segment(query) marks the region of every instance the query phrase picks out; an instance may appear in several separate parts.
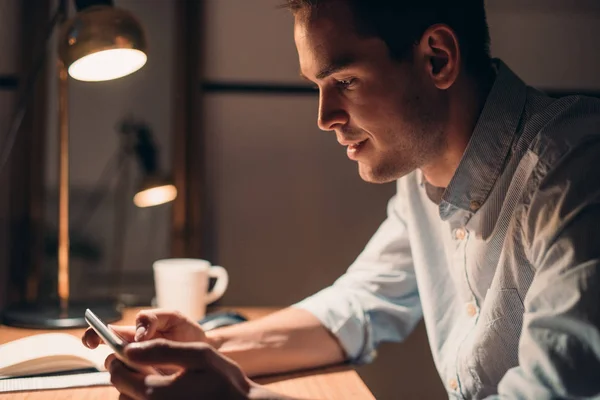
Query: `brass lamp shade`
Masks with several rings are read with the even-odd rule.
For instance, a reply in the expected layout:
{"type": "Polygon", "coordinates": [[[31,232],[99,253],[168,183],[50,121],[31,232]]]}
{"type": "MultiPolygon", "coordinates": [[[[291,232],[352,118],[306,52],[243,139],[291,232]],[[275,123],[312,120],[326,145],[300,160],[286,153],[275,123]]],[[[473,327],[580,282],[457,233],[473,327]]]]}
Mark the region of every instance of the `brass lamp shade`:
{"type": "Polygon", "coordinates": [[[64,24],[62,32],[59,38],[59,56],[68,70],[69,75],[75,79],[83,81],[104,81],[119,78],[130,74],[141,68],[147,61],[145,35],[142,27],[138,20],[128,11],[110,6],[91,6],[78,13],[71,19],[64,24]]]}
{"type": "Polygon", "coordinates": [[[142,208],[163,204],[174,200],[177,196],[177,190],[173,183],[169,179],[153,176],[146,176],[143,181],[133,200],[135,205],[142,208]]]}

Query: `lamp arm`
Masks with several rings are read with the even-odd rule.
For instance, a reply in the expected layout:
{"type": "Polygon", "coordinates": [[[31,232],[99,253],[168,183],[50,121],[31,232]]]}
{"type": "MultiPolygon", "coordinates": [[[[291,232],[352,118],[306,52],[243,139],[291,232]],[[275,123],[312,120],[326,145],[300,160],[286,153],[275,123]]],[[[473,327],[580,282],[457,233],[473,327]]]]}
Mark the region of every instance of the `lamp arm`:
{"type": "Polygon", "coordinates": [[[8,131],[6,135],[3,143],[0,147],[0,174],[2,173],[9,159],[25,114],[28,102],[33,94],[38,75],[43,67],[46,58],[47,44],[51,37],[54,28],[66,18],[66,11],[64,8],[64,0],[61,1],[50,21],[49,21],[45,30],[45,39],[40,49],[36,52],[37,56],[33,65],[32,70],[28,75],[22,92],[10,122],[8,131]]]}
{"type": "Polygon", "coordinates": [[[110,192],[110,188],[113,178],[120,175],[125,165],[128,155],[123,149],[118,149],[113,156],[105,166],[99,178],[93,187],[92,191],[84,201],[76,217],[72,226],[81,233],[87,230],[88,224],[96,212],[98,208],[104,201],[110,192]]]}

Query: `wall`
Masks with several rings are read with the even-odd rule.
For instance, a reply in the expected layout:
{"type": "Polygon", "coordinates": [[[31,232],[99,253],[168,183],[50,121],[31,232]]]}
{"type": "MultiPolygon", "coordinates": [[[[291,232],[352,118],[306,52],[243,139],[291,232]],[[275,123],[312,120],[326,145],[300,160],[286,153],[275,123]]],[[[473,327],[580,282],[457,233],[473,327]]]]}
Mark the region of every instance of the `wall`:
{"type": "Polygon", "coordinates": [[[596,0],[579,0],[575,1],[555,0],[487,0],[488,8],[488,18],[492,39],[492,49],[495,56],[500,57],[520,75],[528,84],[542,88],[570,90],[600,90],[600,75],[598,69],[600,62],[597,40],[600,35],[600,3],[596,0]]]}

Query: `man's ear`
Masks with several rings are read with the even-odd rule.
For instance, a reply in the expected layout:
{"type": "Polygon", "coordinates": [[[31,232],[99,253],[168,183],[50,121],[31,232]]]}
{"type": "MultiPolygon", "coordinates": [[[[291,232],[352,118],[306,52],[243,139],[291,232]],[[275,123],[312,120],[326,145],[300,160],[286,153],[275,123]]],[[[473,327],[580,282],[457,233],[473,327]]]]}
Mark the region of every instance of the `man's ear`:
{"type": "Polygon", "coordinates": [[[418,50],[425,63],[425,67],[430,78],[436,87],[441,90],[445,90],[451,87],[456,80],[459,74],[462,60],[458,38],[456,34],[448,25],[437,24],[428,28],[422,36],[418,46],[418,50]]]}

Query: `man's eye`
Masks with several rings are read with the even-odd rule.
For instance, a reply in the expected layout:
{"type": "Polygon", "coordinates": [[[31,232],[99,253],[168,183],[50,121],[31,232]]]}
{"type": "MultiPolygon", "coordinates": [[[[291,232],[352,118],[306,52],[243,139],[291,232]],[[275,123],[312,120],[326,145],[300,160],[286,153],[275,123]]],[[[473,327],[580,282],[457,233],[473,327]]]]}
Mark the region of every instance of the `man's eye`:
{"type": "Polygon", "coordinates": [[[337,80],[337,86],[342,89],[348,89],[352,88],[355,82],[355,79],[353,78],[349,79],[341,80],[337,80]]]}

